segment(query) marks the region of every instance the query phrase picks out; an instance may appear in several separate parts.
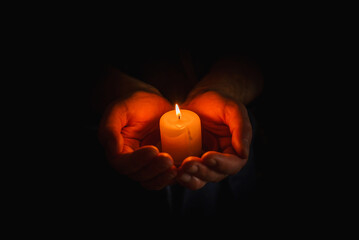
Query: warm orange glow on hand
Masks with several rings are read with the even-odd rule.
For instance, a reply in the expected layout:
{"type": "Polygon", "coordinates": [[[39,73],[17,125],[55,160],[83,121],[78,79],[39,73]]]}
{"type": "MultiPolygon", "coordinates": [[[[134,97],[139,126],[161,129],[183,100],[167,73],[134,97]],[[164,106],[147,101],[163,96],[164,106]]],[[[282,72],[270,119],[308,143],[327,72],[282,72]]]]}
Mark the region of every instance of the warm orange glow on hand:
{"type": "Polygon", "coordinates": [[[111,165],[119,172],[138,182],[147,189],[156,190],[161,189],[174,181],[177,171],[173,163],[171,156],[165,153],[160,153],[156,146],[160,141],[159,120],[162,115],[173,108],[169,102],[162,97],[155,94],[144,92],[137,92],[127,99],[117,102],[111,106],[103,117],[99,131],[99,135],[107,153],[108,159],[111,165]]]}
{"type": "Polygon", "coordinates": [[[196,190],[202,188],[207,182],[216,182],[220,181],[229,175],[233,175],[241,170],[248,160],[250,143],[252,138],[252,130],[251,125],[246,108],[243,104],[235,102],[230,99],[224,97],[214,91],[210,91],[199,95],[185,104],[185,108],[197,113],[201,119],[203,143],[203,150],[206,151],[200,158],[191,156],[185,159],[179,169],[177,180],[180,184],[192,190],[196,190]]]}

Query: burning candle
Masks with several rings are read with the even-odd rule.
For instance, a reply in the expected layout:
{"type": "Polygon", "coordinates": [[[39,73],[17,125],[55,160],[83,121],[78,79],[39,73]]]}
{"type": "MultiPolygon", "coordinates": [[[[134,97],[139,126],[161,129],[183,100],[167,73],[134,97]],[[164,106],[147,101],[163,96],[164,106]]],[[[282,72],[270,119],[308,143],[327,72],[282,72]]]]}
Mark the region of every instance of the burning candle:
{"type": "Polygon", "coordinates": [[[169,111],[162,116],[160,120],[160,129],[161,137],[162,151],[169,153],[172,157],[176,166],[179,166],[186,157],[191,156],[200,156],[202,147],[201,130],[201,125],[199,116],[195,113],[191,111],[187,110],[180,110],[176,103],[176,110],[169,111]]]}

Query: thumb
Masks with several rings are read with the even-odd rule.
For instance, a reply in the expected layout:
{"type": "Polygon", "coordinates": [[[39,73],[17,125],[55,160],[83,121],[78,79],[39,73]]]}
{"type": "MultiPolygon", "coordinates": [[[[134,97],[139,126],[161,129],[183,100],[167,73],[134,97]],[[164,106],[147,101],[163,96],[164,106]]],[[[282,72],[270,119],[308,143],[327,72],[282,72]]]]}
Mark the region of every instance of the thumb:
{"type": "Polygon", "coordinates": [[[234,149],[239,156],[243,158],[247,158],[249,154],[249,148],[252,137],[252,127],[248,115],[246,108],[242,105],[232,104],[227,104],[225,111],[225,123],[229,126],[232,137],[232,145],[234,149]]]}
{"type": "Polygon", "coordinates": [[[111,156],[119,154],[123,151],[123,145],[124,141],[123,137],[121,133],[122,127],[126,125],[126,118],[123,116],[121,106],[116,105],[109,109],[101,121],[99,131],[99,137],[100,141],[105,148],[106,152],[111,156]]]}
{"type": "Polygon", "coordinates": [[[123,137],[121,133],[121,131],[119,131],[112,129],[104,129],[100,134],[100,138],[102,143],[105,148],[106,152],[109,156],[114,156],[120,154],[123,150],[123,137]]]}

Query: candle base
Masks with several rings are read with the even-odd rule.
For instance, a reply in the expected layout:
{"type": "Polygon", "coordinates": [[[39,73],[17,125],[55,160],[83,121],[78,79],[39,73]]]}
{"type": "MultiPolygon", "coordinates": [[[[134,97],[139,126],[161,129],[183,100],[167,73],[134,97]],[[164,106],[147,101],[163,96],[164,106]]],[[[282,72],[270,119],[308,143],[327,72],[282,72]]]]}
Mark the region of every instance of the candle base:
{"type": "Polygon", "coordinates": [[[195,156],[199,157],[202,153],[202,147],[201,126],[200,119],[197,114],[191,111],[187,110],[182,110],[182,114],[179,120],[174,110],[165,113],[160,120],[160,125],[161,141],[162,151],[170,154],[174,161],[174,165],[178,167],[181,165],[184,159],[190,156],[195,156]]]}

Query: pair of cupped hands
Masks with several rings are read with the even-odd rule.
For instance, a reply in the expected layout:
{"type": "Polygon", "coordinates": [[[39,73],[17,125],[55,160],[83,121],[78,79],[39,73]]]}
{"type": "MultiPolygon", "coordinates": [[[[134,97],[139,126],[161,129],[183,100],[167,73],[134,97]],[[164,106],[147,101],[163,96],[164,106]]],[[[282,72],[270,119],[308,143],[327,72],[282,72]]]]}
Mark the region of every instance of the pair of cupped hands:
{"type": "Polygon", "coordinates": [[[218,182],[230,175],[234,175],[241,170],[248,160],[250,144],[252,136],[252,130],[246,107],[241,103],[237,103],[232,100],[221,95],[214,91],[208,91],[198,95],[182,104],[180,109],[188,109],[198,114],[201,120],[202,130],[202,143],[204,152],[203,156],[190,156],[183,160],[181,166],[175,166],[172,157],[167,153],[159,151],[160,143],[159,120],[165,112],[175,109],[166,99],[159,95],[143,91],[138,91],[126,99],[114,103],[107,110],[102,119],[99,132],[100,139],[105,148],[109,162],[118,172],[138,182],[145,188],[151,190],[159,190],[176,182],[187,188],[194,190],[200,189],[209,182],[218,182]]]}

